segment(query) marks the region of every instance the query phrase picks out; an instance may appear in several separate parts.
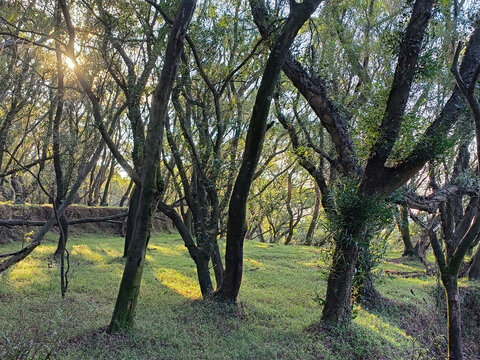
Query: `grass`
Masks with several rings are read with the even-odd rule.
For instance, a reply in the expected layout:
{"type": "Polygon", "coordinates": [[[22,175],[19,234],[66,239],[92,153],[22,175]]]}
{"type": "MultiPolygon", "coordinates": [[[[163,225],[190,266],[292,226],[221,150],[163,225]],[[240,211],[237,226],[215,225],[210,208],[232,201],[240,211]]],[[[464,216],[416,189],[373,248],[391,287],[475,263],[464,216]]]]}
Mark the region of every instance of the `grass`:
{"type": "MultiPolygon", "coordinates": [[[[405,278],[383,273],[388,270],[419,272],[423,270],[420,262],[391,262],[397,255],[394,251],[378,268],[379,274],[383,274],[377,282],[378,289],[391,305],[371,311],[358,307],[354,310],[355,318],[352,326],[327,333],[313,330],[321,314],[320,298],[324,296],[328,271],[318,248],[298,246],[270,245],[254,242],[245,243],[244,277],[240,296],[241,306],[236,309],[201,300],[194,265],[177,234],[158,234],[152,238],[148,247],[135,327],[131,334],[108,335],[103,331],[109,322],[123,269],[122,251],[123,238],[94,236],[69,239],[70,260],[69,287],[65,300],[60,298],[59,267],[51,255],[55,249],[55,236],[50,233],[45,242],[29,257],[0,276],[0,336],[0,359],[39,358],[78,359],[358,359],[435,359],[435,348],[444,351],[443,328],[435,328],[435,322],[421,324],[427,334],[420,334],[411,319],[412,315],[427,322],[438,315],[435,305],[437,281],[428,277],[405,278]]],[[[0,253],[14,251],[19,243],[0,246],[0,253]]]]}

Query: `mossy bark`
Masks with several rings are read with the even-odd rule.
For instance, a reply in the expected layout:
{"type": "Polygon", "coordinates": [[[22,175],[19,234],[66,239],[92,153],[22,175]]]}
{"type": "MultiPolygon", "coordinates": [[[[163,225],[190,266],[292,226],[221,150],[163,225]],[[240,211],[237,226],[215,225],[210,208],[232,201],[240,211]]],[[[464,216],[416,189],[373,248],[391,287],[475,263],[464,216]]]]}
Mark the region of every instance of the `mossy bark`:
{"type": "Polygon", "coordinates": [[[143,166],[143,172],[140,183],[140,198],[136,215],[133,235],[129,245],[126,262],[115,307],[109,327],[107,332],[112,333],[132,328],[139,292],[145,258],[145,252],[150,236],[152,220],[155,213],[159,197],[164,189],[159,172],[160,157],[168,105],[183,49],[184,41],[196,4],[196,0],[183,0],[180,5],[169,35],[165,57],[165,62],[161,72],[160,78],[152,96],[150,119],[145,144],[145,160],[143,166]]]}
{"type": "Polygon", "coordinates": [[[140,197],[140,189],[138,186],[134,186],[130,199],[128,214],[126,225],[125,236],[124,250],[123,257],[126,257],[128,253],[128,248],[132,238],[134,229],[136,213],[137,213],[140,197]]]}
{"type": "Polygon", "coordinates": [[[156,173],[154,170],[144,182],[144,186],[141,192],[139,206],[132,238],[130,245],[123,275],[116,303],[111,322],[108,329],[108,333],[113,333],[123,330],[130,330],[133,326],[136,306],[139,292],[145,258],[145,252],[149,240],[152,220],[155,209],[154,202],[156,195],[155,179],[156,173]]]}
{"type": "Polygon", "coordinates": [[[457,274],[450,274],[446,270],[446,274],[442,276],[442,281],[445,289],[447,302],[447,327],[448,349],[448,360],[462,360],[463,358],[462,350],[463,346],[462,341],[462,325],[460,305],[460,299],[458,287],[458,281],[457,274]]]}

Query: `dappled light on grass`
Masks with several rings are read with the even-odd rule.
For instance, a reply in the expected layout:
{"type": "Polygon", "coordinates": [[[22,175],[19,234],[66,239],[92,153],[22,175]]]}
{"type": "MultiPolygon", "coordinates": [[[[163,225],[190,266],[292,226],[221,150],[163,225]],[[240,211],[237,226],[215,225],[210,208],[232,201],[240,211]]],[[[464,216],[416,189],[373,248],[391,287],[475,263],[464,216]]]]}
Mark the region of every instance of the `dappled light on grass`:
{"type": "MultiPolygon", "coordinates": [[[[36,284],[44,284],[48,282],[56,272],[56,265],[52,257],[49,262],[45,257],[38,258],[34,256],[30,256],[0,276],[0,283],[5,281],[5,284],[11,286],[17,290],[25,290],[29,291],[32,290],[32,286],[36,284]]],[[[38,248],[34,250],[37,251],[38,248]]]]}
{"type": "Polygon", "coordinates": [[[316,260],[312,260],[314,261],[310,261],[298,262],[296,263],[302,266],[318,268],[324,267],[327,268],[328,266],[324,263],[320,261],[316,260]]]}
{"type": "Polygon", "coordinates": [[[72,245],[71,255],[77,255],[82,256],[87,260],[95,262],[102,262],[103,260],[103,256],[91,250],[91,248],[87,245],[72,245]]]}
{"type": "Polygon", "coordinates": [[[201,297],[200,289],[196,280],[186,276],[177,271],[173,269],[163,268],[157,268],[154,272],[156,279],[161,282],[161,284],[167,287],[172,290],[178,294],[191,299],[197,299],[201,297]]]}
{"type": "Polygon", "coordinates": [[[101,251],[107,256],[115,258],[122,257],[123,255],[123,250],[112,248],[111,245],[105,244],[107,243],[103,243],[99,246],[101,246],[101,251]]]}
{"type": "Polygon", "coordinates": [[[186,249],[183,245],[171,246],[163,246],[159,245],[149,244],[147,250],[147,252],[152,250],[158,252],[162,255],[169,256],[178,256],[183,254],[186,250],[186,249]]]}
{"type": "Polygon", "coordinates": [[[436,283],[435,279],[431,278],[423,277],[422,278],[416,277],[395,277],[395,286],[398,287],[412,287],[416,288],[421,287],[430,287],[436,283]]]}
{"type": "MultiPolygon", "coordinates": [[[[43,343],[49,342],[61,359],[95,360],[100,358],[157,359],[223,359],[346,360],[354,359],[375,360],[409,360],[427,345],[414,333],[414,339],[409,337],[410,331],[404,324],[416,323],[410,316],[429,320],[430,306],[434,306],[436,280],[432,277],[408,278],[382,273],[375,281],[382,296],[395,302],[374,311],[375,315],[363,309],[358,310],[352,327],[338,334],[309,333],[305,331],[320,319],[322,308],[320,301],[325,295],[326,263],[316,249],[297,246],[272,245],[250,242],[245,243],[245,275],[240,296],[244,318],[218,309],[216,304],[196,300],[201,299],[194,263],[178,239],[178,234],[161,234],[152,236],[146,256],[148,263],[144,270],[139,300],[140,304],[134,331],[126,341],[124,337],[112,338],[99,330],[108,324],[125,263],[122,257],[124,239],[119,237],[101,238],[94,236],[72,238],[68,245],[71,255],[70,282],[65,301],[61,299],[59,288],[59,269],[52,255],[59,237],[55,234],[23,261],[0,276],[0,329],[7,329],[9,324],[15,324],[20,334],[29,334],[39,319],[49,319],[38,331],[43,343]],[[48,336],[56,331],[64,331],[65,346],[58,348],[48,336]],[[409,311],[399,314],[397,308],[389,305],[399,303],[409,311]]],[[[9,244],[2,247],[4,252],[17,250],[20,244],[9,244]]],[[[430,335],[433,324],[420,322],[423,330],[430,335]]],[[[380,264],[388,269],[399,264],[380,264]]],[[[416,266],[408,261],[406,266],[416,266]]]]}
{"type": "Polygon", "coordinates": [[[402,330],[384,321],[380,318],[373,314],[368,312],[361,308],[357,308],[358,315],[353,322],[371,331],[375,332],[377,336],[382,338],[389,342],[393,346],[397,346],[399,347],[403,345],[405,340],[413,341],[413,339],[409,336],[402,330]]]}
{"type": "Polygon", "coordinates": [[[406,272],[413,272],[424,271],[425,269],[420,266],[414,266],[397,262],[385,261],[383,266],[382,267],[390,270],[394,270],[406,272]]]}
{"type": "Polygon", "coordinates": [[[272,244],[264,243],[257,242],[259,243],[255,243],[252,245],[251,246],[260,248],[264,248],[266,249],[273,246],[272,244]]]}
{"type": "Polygon", "coordinates": [[[33,255],[47,255],[45,256],[53,255],[56,249],[56,247],[54,246],[42,245],[35,248],[33,255]]]}
{"type": "Polygon", "coordinates": [[[244,259],[244,263],[252,267],[260,269],[264,269],[265,268],[263,263],[259,261],[245,257],[244,259]]]}

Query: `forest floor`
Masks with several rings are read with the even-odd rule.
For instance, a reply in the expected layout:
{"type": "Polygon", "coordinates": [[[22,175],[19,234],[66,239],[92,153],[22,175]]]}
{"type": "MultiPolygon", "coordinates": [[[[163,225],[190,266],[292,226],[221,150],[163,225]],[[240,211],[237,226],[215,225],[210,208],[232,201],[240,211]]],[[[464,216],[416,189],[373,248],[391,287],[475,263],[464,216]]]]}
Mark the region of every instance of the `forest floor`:
{"type": "MultiPolygon", "coordinates": [[[[117,236],[104,237],[100,235],[70,238],[68,246],[70,253],[69,287],[65,299],[60,296],[59,269],[53,256],[56,236],[51,233],[29,258],[0,275],[0,359],[50,358],[55,359],[328,359],[354,360],[359,359],[443,359],[446,354],[444,296],[435,277],[426,277],[421,262],[399,259],[400,251],[391,250],[376,270],[376,286],[384,298],[372,309],[355,306],[353,325],[348,328],[339,328],[327,333],[315,330],[320,316],[328,271],[327,258],[320,248],[297,246],[272,245],[255,242],[245,242],[244,278],[240,295],[241,305],[237,308],[222,307],[214,303],[201,300],[193,263],[178,234],[156,234],[151,240],[148,248],[134,330],[130,333],[111,336],[104,332],[112,313],[123,268],[123,239],[117,236]]],[[[464,331],[466,360],[480,359],[480,284],[461,280],[462,298],[466,308],[464,315],[464,331]]],[[[20,244],[13,243],[0,246],[0,253],[14,251],[20,244]]]]}

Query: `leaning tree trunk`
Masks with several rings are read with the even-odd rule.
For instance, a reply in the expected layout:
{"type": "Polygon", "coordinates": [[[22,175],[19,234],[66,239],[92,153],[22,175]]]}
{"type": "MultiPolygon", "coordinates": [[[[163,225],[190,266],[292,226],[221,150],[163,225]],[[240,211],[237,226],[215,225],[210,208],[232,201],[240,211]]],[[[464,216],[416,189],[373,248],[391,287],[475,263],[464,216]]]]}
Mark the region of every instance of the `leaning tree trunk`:
{"type": "Polygon", "coordinates": [[[146,249],[150,236],[151,224],[156,208],[155,200],[157,195],[156,182],[156,169],[149,173],[143,178],[143,182],[134,231],[129,249],[125,267],[115,307],[110,325],[108,329],[109,334],[123,330],[128,330],[132,328],[142,275],[146,249]]]}
{"type": "Polygon", "coordinates": [[[117,299],[108,332],[112,333],[132,328],[142,275],[146,249],[150,235],[152,219],[156,210],[156,202],[163,189],[159,188],[160,173],[159,175],[160,156],[168,105],[183,49],[185,36],[195,8],[196,0],[183,0],[180,5],[169,35],[165,56],[165,60],[158,83],[152,96],[151,114],[145,144],[145,160],[141,182],[140,199],[132,238],[128,249],[128,253],[117,299]]]}
{"type": "MultiPolygon", "coordinates": [[[[306,0],[301,3],[291,2],[290,15],[284,25],[281,33],[276,40],[265,67],[260,86],[257,93],[247,134],[246,143],[241,166],[231,195],[228,213],[227,231],[226,254],[225,258],[226,268],[222,285],[216,294],[216,298],[230,302],[236,302],[242,279],[243,265],[243,244],[246,231],[246,207],[249,191],[260,156],[267,128],[267,119],[273,94],[284,62],[297,33],[322,0],[306,0]]],[[[251,0],[250,4],[253,12],[258,11],[261,6],[257,1],[251,0]]]]}

